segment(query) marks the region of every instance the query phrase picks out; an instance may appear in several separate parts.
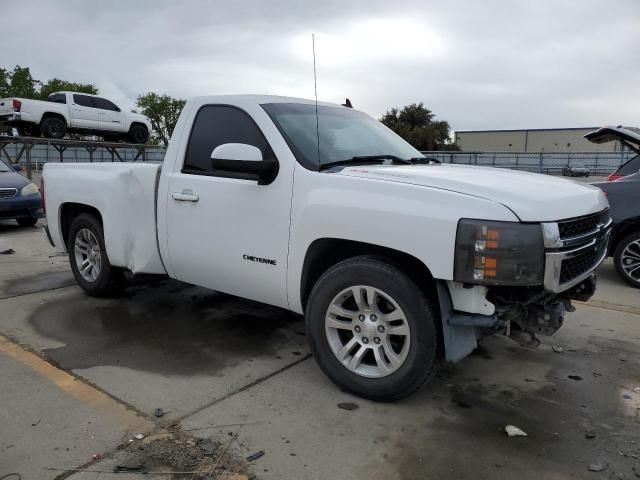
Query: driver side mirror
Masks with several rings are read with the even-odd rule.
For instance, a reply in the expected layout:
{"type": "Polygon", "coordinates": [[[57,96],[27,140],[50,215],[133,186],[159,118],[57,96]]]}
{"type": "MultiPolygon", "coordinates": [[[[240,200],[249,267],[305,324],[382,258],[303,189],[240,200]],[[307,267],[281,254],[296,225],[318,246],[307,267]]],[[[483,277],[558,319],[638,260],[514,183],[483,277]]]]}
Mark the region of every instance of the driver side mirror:
{"type": "Polygon", "coordinates": [[[228,143],[217,146],[211,154],[212,167],[216,170],[238,173],[243,174],[240,178],[257,181],[259,185],[264,185],[270,183],[274,179],[278,169],[278,162],[268,161],[264,160],[260,149],[252,145],[237,143],[228,143]]]}

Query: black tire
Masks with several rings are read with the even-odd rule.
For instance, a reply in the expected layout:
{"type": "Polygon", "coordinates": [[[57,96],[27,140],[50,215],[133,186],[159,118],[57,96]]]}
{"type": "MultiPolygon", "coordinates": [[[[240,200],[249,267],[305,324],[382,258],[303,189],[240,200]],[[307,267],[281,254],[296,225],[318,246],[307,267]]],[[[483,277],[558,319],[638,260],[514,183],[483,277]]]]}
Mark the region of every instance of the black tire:
{"type": "Polygon", "coordinates": [[[80,287],[88,294],[92,296],[108,296],[113,294],[120,290],[124,284],[124,275],[122,270],[111,266],[105,249],[103,230],[100,221],[93,215],[85,213],[79,215],[74,219],[69,232],[67,248],[70,263],[73,274],[80,287]],[[95,237],[99,246],[99,251],[101,266],[100,271],[95,280],[91,281],[84,278],[80,272],[75,253],[75,246],[76,238],[81,230],[88,229],[95,237]]]}
{"type": "Polygon", "coordinates": [[[40,128],[42,135],[47,138],[58,139],[62,139],[66,134],[66,124],[64,120],[60,118],[56,117],[47,117],[41,122],[40,128]]]}
{"type": "Polygon", "coordinates": [[[149,138],[149,133],[146,127],[142,125],[136,124],[130,128],[129,134],[129,138],[132,143],[139,144],[146,144],[149,138]]]}
{"type": "Polygon", "coordinates": [[[404,272],[380,259],[368,256],[360,256],[340,262],[324,273],[313,287],[306,309],[305,319],[309,345],[318,365],[331,380],[345,391],[375,401],[394,401],[407,396],[416,391],[428,381],[436,371],[440,358],[438,321],[440,321],[435,309],[420,289],[404,272]],[[404,313],[410,330],[410,342],[406,358],[399,368],[389,375],[376,378],[369,378],[350,370],[339,361],[331,348],[325,329],[325,316],[332,300],[344,290],[357,285],[364,285],[373,287],[386,293],[398,304],[404,313]]]}
{"type": "Polygon", "coordinates": [[[629,234],[623,238],[617,245],[613,254],[615,268],[622,279],[630,285],[636,288],[640,288],[640,280],[635,279],[625,272],[623,265],[623,254],[626,248],[631,244],[635,242],[640,242],[640,231],[629,234]]]}
{"type": "Polygon", "coordinates": [[[35,226],[38,220],[37,218],[31,217],[27,217],[25,218],[20,218],[16,219],[17,222],[20,226],[25,227],[31,227],[35,226]]]}

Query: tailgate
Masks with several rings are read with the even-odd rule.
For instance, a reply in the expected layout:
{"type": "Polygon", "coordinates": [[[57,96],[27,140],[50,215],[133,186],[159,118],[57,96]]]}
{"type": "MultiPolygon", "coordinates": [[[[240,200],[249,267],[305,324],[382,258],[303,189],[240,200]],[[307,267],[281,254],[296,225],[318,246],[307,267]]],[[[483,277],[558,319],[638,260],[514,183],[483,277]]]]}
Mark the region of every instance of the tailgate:
{"type": "Polygon", "coordinates": [[[601,144],[617,140],[638,153],[640,153],[640,132],[634,128],[626,128],[620,126],[616,127],[603,127],[593,132],[591,132],[585,135],[586,139],[593,143],[601,144]]]}
{"type": "Polygon", "coordinates": [[[4,115],[15,112],[14,111],[13,104],[13,100],[19,100],[17,99],[12,97],[10,98],[6,98],[0,99],[0,115],[4,115]]]}

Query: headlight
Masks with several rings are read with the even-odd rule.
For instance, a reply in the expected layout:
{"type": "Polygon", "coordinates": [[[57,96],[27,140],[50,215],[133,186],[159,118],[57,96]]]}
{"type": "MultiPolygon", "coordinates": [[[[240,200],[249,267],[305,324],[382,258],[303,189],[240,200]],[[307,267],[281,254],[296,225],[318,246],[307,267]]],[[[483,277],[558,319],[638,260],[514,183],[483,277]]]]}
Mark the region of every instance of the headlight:
{"type": "Polygon", "coordinates": [[[543,283],[544,267],[544,251],[541,225],[537,224],[528,224],[509,222],[501,222],[463,219],[458,223],[454,267],[454,280],[459,282],[490,285],[539,285],[543,283]]]}
{"type": "Polygon", "coordinates": [[[31,195],[39,192],[37,185],[33,183],[28,184],[22,188],[21,193],[22,196],[31,195]]]}

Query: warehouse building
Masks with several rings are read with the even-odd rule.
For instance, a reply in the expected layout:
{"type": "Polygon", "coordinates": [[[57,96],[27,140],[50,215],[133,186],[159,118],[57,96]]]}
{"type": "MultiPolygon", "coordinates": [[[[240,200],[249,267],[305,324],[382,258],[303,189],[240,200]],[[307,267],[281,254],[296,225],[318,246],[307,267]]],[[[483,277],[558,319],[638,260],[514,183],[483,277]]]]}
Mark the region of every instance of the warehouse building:
{"type": "Polygon", "coordinates": [[[547,152],[603,152],[622,151],[623,147],[618,141],[601,144],[594,144],[584,139],[584,135],[600,127],[584,127],[580,128],[531,129],[513,130],[481,130],[455,131],[456,142],[462,151],[487,152],[528,152],[532,153],[547,152]]]}

